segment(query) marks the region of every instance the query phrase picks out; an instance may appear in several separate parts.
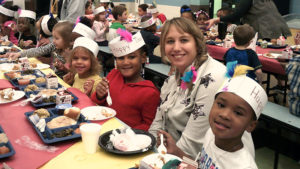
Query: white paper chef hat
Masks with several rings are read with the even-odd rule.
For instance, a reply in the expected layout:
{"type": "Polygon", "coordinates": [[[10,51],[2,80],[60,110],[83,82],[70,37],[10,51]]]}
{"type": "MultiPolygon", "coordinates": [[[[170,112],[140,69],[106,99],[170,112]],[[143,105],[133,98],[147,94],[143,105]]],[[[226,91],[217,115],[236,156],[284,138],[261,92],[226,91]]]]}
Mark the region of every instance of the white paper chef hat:
{"type": "Polygon", "coordinates": [[[91,39],[92,39],[93,41],[96,36],[96,32],[95,34],[94,30],[87,26],[81,23],[77,23],[72,32],[75,32],[83,36],[91,39]]]}
{"type": "Polygon", "coordinates": [[[48,27],[48,22],[51,17],[50,15],[44,15],[42,19],[41,26],[41,28],[45,34],[51,36],[52,34],[48,27]]]}
{"type": "Polygon", "coordinates": [[[96,58],[97,56],[99,51],[99,47],[97,43],[93,40],[89,38],[85,37],[80,37],[76,39],[74,43],[73,48],[74,49],[79,46],[84,47],[93,53],[96,58]]]}
{"type": "Polygon", "coordinates": [[[156,19],[155,19],[153,17],[149,18],[149,19],[145,21],[140,23],[140,27],[145,28],[146,28],[156,23],[156,19]]]}
{"type": "Polygon", "coordinates": [[[30,18],[36,20],[36,13],[34,11],[26,10],[20,9],[22,10],[17,11],[19,12],[19,17],[25,17],[30,18]]]}
{"type": "Polygon", "coordinates": [[[105,12],[105,8],[102,6],[99,7],[94,10],[94,15],[96,15],[102,12],[105,12]]]}
{"type": "Polygon", "coordinates": [[[265,91],[257,82],[250,78],[245,75],[241,75],[229,79],[229,80],[224,83],[217,93],[217,94],[223,92],[229,92],[233,93],[237,95],[243,99],[251,106],[255,113],[257,118],[257,120],[262,112],[262,111],[268,100],[268,99],[267,95],[265,91]]]}
{"type": "MultiPolygon", "coordinates": [[[[109,42],[109,47],[115,57],[121,57],[125,55],[129,54],[137,50],[142,47],[145,43],[140,32],[138,32],[132,36],[131,41],[127,38],[123,38],[123,36],[122,35],[115,38],[109,42]]],[[[132,34],[128,32],[130,35],[132,34]]],[[[124,31],[126,30],[121,30],[124,31]]]]}
{"type": "Polygon", "coordinates": [[[1,5],[0,6],[0,13],[1,13],[7,16],[14,17],[15,11],[9,9],[4,7],[1,5]]]}
{"type": "Polygon", "coordinates": [[[154,14],[154,13],[158,13],[158,9],[157,8],[153,8],[151,9],[147,8],[147,13],[154,14]]]}
{"type": "Polygon", "coordinates": [[[109,0],[100,0],[100,3],[109,3],[111,1],[109,0]]]}

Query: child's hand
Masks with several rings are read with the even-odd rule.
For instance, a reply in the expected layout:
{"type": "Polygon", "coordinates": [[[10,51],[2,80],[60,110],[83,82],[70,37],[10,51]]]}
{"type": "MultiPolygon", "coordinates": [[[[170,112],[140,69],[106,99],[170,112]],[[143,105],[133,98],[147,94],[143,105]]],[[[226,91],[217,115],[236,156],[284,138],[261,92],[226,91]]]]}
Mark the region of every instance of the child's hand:
{"type": "Polygon", "coordinates": [[[63,76],[63,79],[67,84],[72,85],[74,83],[74,79],[75,75],[73,72],[71,72],[67,73],[67,74],[63,76]]]}
{"type": "MultiPolygon", "coordinates": [[[[167,153],[169,154],[172,154],[182,158],[183,155],[185,155],[181,149],[177,147],[177,146],[175,141],[170,134],[165,131],[161,130],[157,132],[158,137],[156,138],[160,138],[160,134],[163,134],[164,136],[164,144],[167,149],[167,153]]],[[[160,139],[157,139],[157,145],[160,145],[160,139]]]]}
{"type": "Polygon", "coordinates": [[[33,45],[33,41],[32,40],[28,40],[23,42],[24,44],[23,43],[24,47],[27,47],[33,45]]]}
{"type": "Polygon", "coordinates": [[[106,96],[108,88],[109,88],[109,84],[108,80],[104,77],[98,84],[96,88],[96,94],[98,99],[100,100],[104,98],[106,96]]]}
{"type": "Polygon", "coordinates": [[[89,79],[84,83],[83,87],[84,89],[84,93],[89,96],[93,88],[94,84],[95,81],[93,79],[89,79]]]}
{"type": "Polygon", "coordinates": [[[57,69],[61,71],[65,71],[66,69],[64,65],[60,60],[56,59],[54,65],[57,69]]]}

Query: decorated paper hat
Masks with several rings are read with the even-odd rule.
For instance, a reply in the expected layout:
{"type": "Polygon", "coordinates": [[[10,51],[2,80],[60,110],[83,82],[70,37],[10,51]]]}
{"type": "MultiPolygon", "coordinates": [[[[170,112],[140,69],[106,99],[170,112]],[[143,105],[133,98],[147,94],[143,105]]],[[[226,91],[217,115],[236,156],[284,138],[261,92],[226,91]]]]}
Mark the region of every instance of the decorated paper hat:
{"type": "Polygon", "coordinates": [[[120,35],[109,42],[109,47],[115,57],[121,57],[125,55],[129,54],[137,50],[142,47],[145,43],[142,37],[140,32],[137,32],[135,35],[131,36],[133,35],[129,32],[125,30],[123,30],[119,28],[117,31],[120,35]]]}
{"type": "Polygon", "coordinates": [[[73,32],[77,33],[85,37],[89,38],[93,40],[96,36],[96,33],[89,27],[81,23],[77,23],[72,32],[73,32]]]}
{"type": "Polygon", "coordinates": [[[93,40],[89,38],[85,37],[80,37],[76,39],[74,43],[73,48],[74,49],[79,46],[84,47],[93,53],[96,58],[97,56],[99,51],[99,47],[97,43],[93,40]]]}
{"type": "Polygon", "coordinates": [[[102,12],[105,12],[105,8],[102,6],[99,7],[94,10],[94,15],[96,15],[102,12]]]}
{"type": "Polygon", "coordinates": [[[36,13],[32,11],[28,10],[22,10],[24,9],[18,11],[19,13],[19,17],[25,17],[30,18],[34,20],[36,20],[36,13]]]}
{"type": "Polygon", "coordinates": [[[100,0],[100,3],[109,3],[111,1],[109,0],[100,0]]]}
{"type": "Polygon", "coordinates": [[[158,13],[158,9],[157,8],[153,8],[151,9],[147,8],[147,13],[154,14],[154,13],[158,13]]]}
{"type": "Polygon", "coordinates": [[[48,22],[51,17],[52,19],[52,16],[50,15],[44,15],[42,19],[41,26],[41,28],[45,34],[51,36],[52,34],[48,27],[48,22]]]}
{"type": "Polygon", "coordinates": [[[1,13],[7,16],[14,17],[15,11],[9,9],[4,7],[1,5],[0,6],[0,13],[1,13]]]}
{"type": "Polygon", "coordinates": [[[153,17],[149,18],[149,19],[145,21],[140,23],[140,27],[145,28],[146,28],[156,23],[156,19],[155,19],[153,17]]]}

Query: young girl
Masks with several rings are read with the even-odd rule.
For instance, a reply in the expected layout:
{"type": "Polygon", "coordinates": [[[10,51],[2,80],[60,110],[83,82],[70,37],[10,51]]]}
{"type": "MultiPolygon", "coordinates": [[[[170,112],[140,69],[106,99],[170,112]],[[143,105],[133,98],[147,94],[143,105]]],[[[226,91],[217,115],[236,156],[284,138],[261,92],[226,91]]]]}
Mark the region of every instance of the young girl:
{"type": "Polygon", "coordinates": [[[1,36],[8,36],[8,40],[15,44],[16,45],[18,44],[18,40],[14,34],[15,34],[16,28],[16,21],[15,23],[14,18],[15,12],[19,11],[18,10],[18,6],[11,6],[6,3],[0,6],[0,18],[1,32],[1,36]]]}
{"type": "Polygon", "coordinates": [[[180,10],[181,17],[189,19],[194,22],[195,22],[196,19],[195,16],[192,11],[190,7],[186,5],[183,5],[180,10]]]}
{"type": "Polygon", "coordinates": [[[94,20],[93,7],[92,9],[93,5],[92,7],[92,2],[91,1],[87,1],[85,5],[85,15],[83,15],[92,21],[94,20]]]}
{"type": "Polygon", "coordinates": [[[108,90],[109,90],[112,101],[112,105],[109,106],[118,112],[116,116],[125,123],[131,127],[137,129],[148,130],[149,127],[155,115],[156,109],[159,103],[159,92],[151,81],[145,80],[141,77],[142,64],[146,62],[146,53],[145,44],[141,35],[140,32],[131,37],[129,32],[126,31],[127,36],[121,32],[121,37],[118,37],[109,42],[109,46],[112,52],[115,57],[117,69],[113,69],[98,85],[95,93],[92,94],[92,100],[101,105],[107,105],[106,99],[108,90]]]}
{"type": "Polygon", "coordinates": [[[17,21],[17,27],[18,31],[15,35],[17,38],[18,36],[18,46],[22,48],[28,48],[35,47],[37,40],[35,34],[35,27],[36,13],[32,11],[28,10],[19,10],[19,17],[17,21]]]}
{"type": "Polygon", "coordinates": [[[162,13],[159,13],[156,7],[154,6],[150,6],[149,8],[148,6],[147,13],[152,14],[153,18],[156,19],[157,28],[158,30],[161,26],[162,28],[162,26],[166,20],[166,16],[162,13]]]}
{"type": "Polygon", "coordinates": [[[105,8],[106,14],[106,18],[110,17],[108,16],[112,14],[112,12],[111,8],[115,8],[114,7],[114,3],[112,2],[109,1],[111,0],[100,0],[100,6],[103,6],[105,8]],[[110,8],[109,9],[109,5],[112,7],[110,8]]]}
{"type": "Polygon", "coordinates": [[[93,29],[96,33],[96,37],[95,40],[98,44],[100,46],[108,46],[108,42],[105,35],[108,32],[109,28],[109,22],[106,20],[105,15],[105,10],[103,6],[99,6],[101,7],[96,8],[94,12],[95,18],[95,20],[93,24],[93,29]]]}
{"type": "Polygon", "coordinates": [[[97,56],[99,49],[97,43],[90,39],[85,37],[80,37],[75,40],[72,53],[70,58],[69,59],[71,71],[63,77],[64,81],[83,92],[87,95],[90,96],[91,92],[95,92],[97,84],[101,81],[101,79],[99,75],[101,69],[100,65],[97,60],[97,56]]]}
{"type": "Polygon", "coordinates": [[[201,30],[202,32],[206,32],[207,30],[207,24],[205,24],[205,20],[206,22],[209,18],[208,14],[204,11],[202,10],[198,11],[196,14],[196,19],[197,17],[196,22],[196,23],[201,30]]]}
{"type": "Polygon", "coordinates": [[[45,15],[40,18],[36,24],[36,27],[39,32],[39,41],[37,43],[37,47],[46,45],[50,43],[50,39],[52,36],[52,30],[55,25],[56,23],[57,25],[57,20],[54,18],[52,14],[48,14],[50,15],[45,15]]]}

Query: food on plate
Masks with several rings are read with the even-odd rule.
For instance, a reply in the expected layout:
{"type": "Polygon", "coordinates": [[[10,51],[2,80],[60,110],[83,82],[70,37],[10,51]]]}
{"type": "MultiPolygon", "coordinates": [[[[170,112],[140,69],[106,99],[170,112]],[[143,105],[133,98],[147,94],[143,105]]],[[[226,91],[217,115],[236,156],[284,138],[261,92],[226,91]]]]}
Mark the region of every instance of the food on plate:
{"type": "Polygon", "coordinates": [[[8,141],[8,139],[5,133],[1,133],[0,136],[0,143],[7,143],[8,141]]]}
{"type": "Polygon", "coordinates": [[[277,58],[275,56],[270,53],[267,53],[263,55],[266,57],[271,58],[277,58]]]}
{"type": "Polygon", "coordinates": [[[108,112],[106,109],[102,109],[101,112],[102,115],[106,117],[110,117],[114,114],[108,112]]]}
{"type": "Polygon", "coordinates": [[[21,76],[21,72],[17,72],[11,71],[13,72],[9,72],[5,73],[7,77],[9,77],[11,79],[20,78],[21,76]]]}
{"type": "Polygon", "coordinates": [[[47,123],[47,127],[51,129],[63,127],[67,126],[74,125],[77,123],[76,121],[66,116],[59,116],[55,118],[54,118],[50,121],[47,123]]]}
{"type": "Polygon", "coordinates": [[[1,98],[8,100],[12,100],[14,95],[14,89],[10,88],[6,88],[8,89],[0,90],[0,94],[1,98]]]}
{"type": "Polygon", "coordinates": [[[46,81],[47,80],[43,77],[40,77],[36,78],[35,82],[38,83],[45,83],[46,81]]]}
{"type": "Polygon", "coordinates": [[[20,70],[21,69],[20,65],[16,64],[15,63],[12,69],[13,70],[20,70]]]}
{"type": "Polygon", "coordinates": [[[21,85],[28,85],[30,82],[30,80],[28,79],[18,79],[18,84],[21,85]]]}
{"type": "Polygon", "coordinates": [[[10,50],[11,52],[15,52],[20,51],[16,48],[12,47],[10,50]]]}
{"type": "Polygon", "coordinates": [[[9,153],[10,151],[8,147],[4,146],[0,146],[0,155],[9,153]]]}
{"type": "Polygon", "coordinates": [[[26,92],[35,91],[39,89],[38,86],[34,85],[36,84],[30,84],[32,85],[28,85],[24,90],[26,92]]]}
{"type": "Polygon", "coordinates": [[[37,64],[35,63],[30,63],[30,67],[32,68],[36,68],[37,66],[37,64]]]}
{"type": "Polygon", "coordinates": [[[55,89],[45,89],[41,90],[38,94],[40,95],[51,96],[55,96],[57,94],[57,90],[55,89]]]}
{"type": "Polygon", "coordinates": [[[59,131],[53,132],[54,133],[50,136],[53,138],[60,138],[70,136],[72,136],[74,130],[71,128],[66,128],[68,129],[64,129],[59,131]]]}
{"type": "Polygon", "coordinates": [[[56,102],[56,100],[55,96],[46,96],[48,97],[43,97],[43,100],[41,100],[45,103],[52,103],[56,102]]]}
{"type": "Polygon", "coordinates": [[[33,74],[34,72],[34,70],[28,69],[29,70],[25,70],[24,69],[23,74],[33,74]]]}
{"type": "Polygon", "coordinates": [[[223,40],[216,38],[218,39],[215,39],[216,44],[217,43],[221,43],[222,41],[223,40]]]}
{"type": "Polygon", "coordinates": [[[79,109],[81,108],[76,107],[73,107],[65,109],[64,114],[64,116],[66,116],[73,119],[77,121],[80,115],[81,110],[79,109]]]}
{"type": "Polygon", "coordinates": [[[37,114],[39,117],[40,118],[45,118],[50,117],[50,114],[47,109],[42,108],[40,109],[35,110],[33,114],[37,114]]]}
{"type": "Polygon", "coordinates": [[[34,75],[26,75],[22,76],[23,79],[27,79],[31,80],[32,79],[36,79],[36,76],[34,75]]]}
{"type": "Polygon", "coordinates": [[[9,41],[5,41],[1,42],[2,47],[3,46],[7,46],[11,45],[11,42],[9,41]]]}

